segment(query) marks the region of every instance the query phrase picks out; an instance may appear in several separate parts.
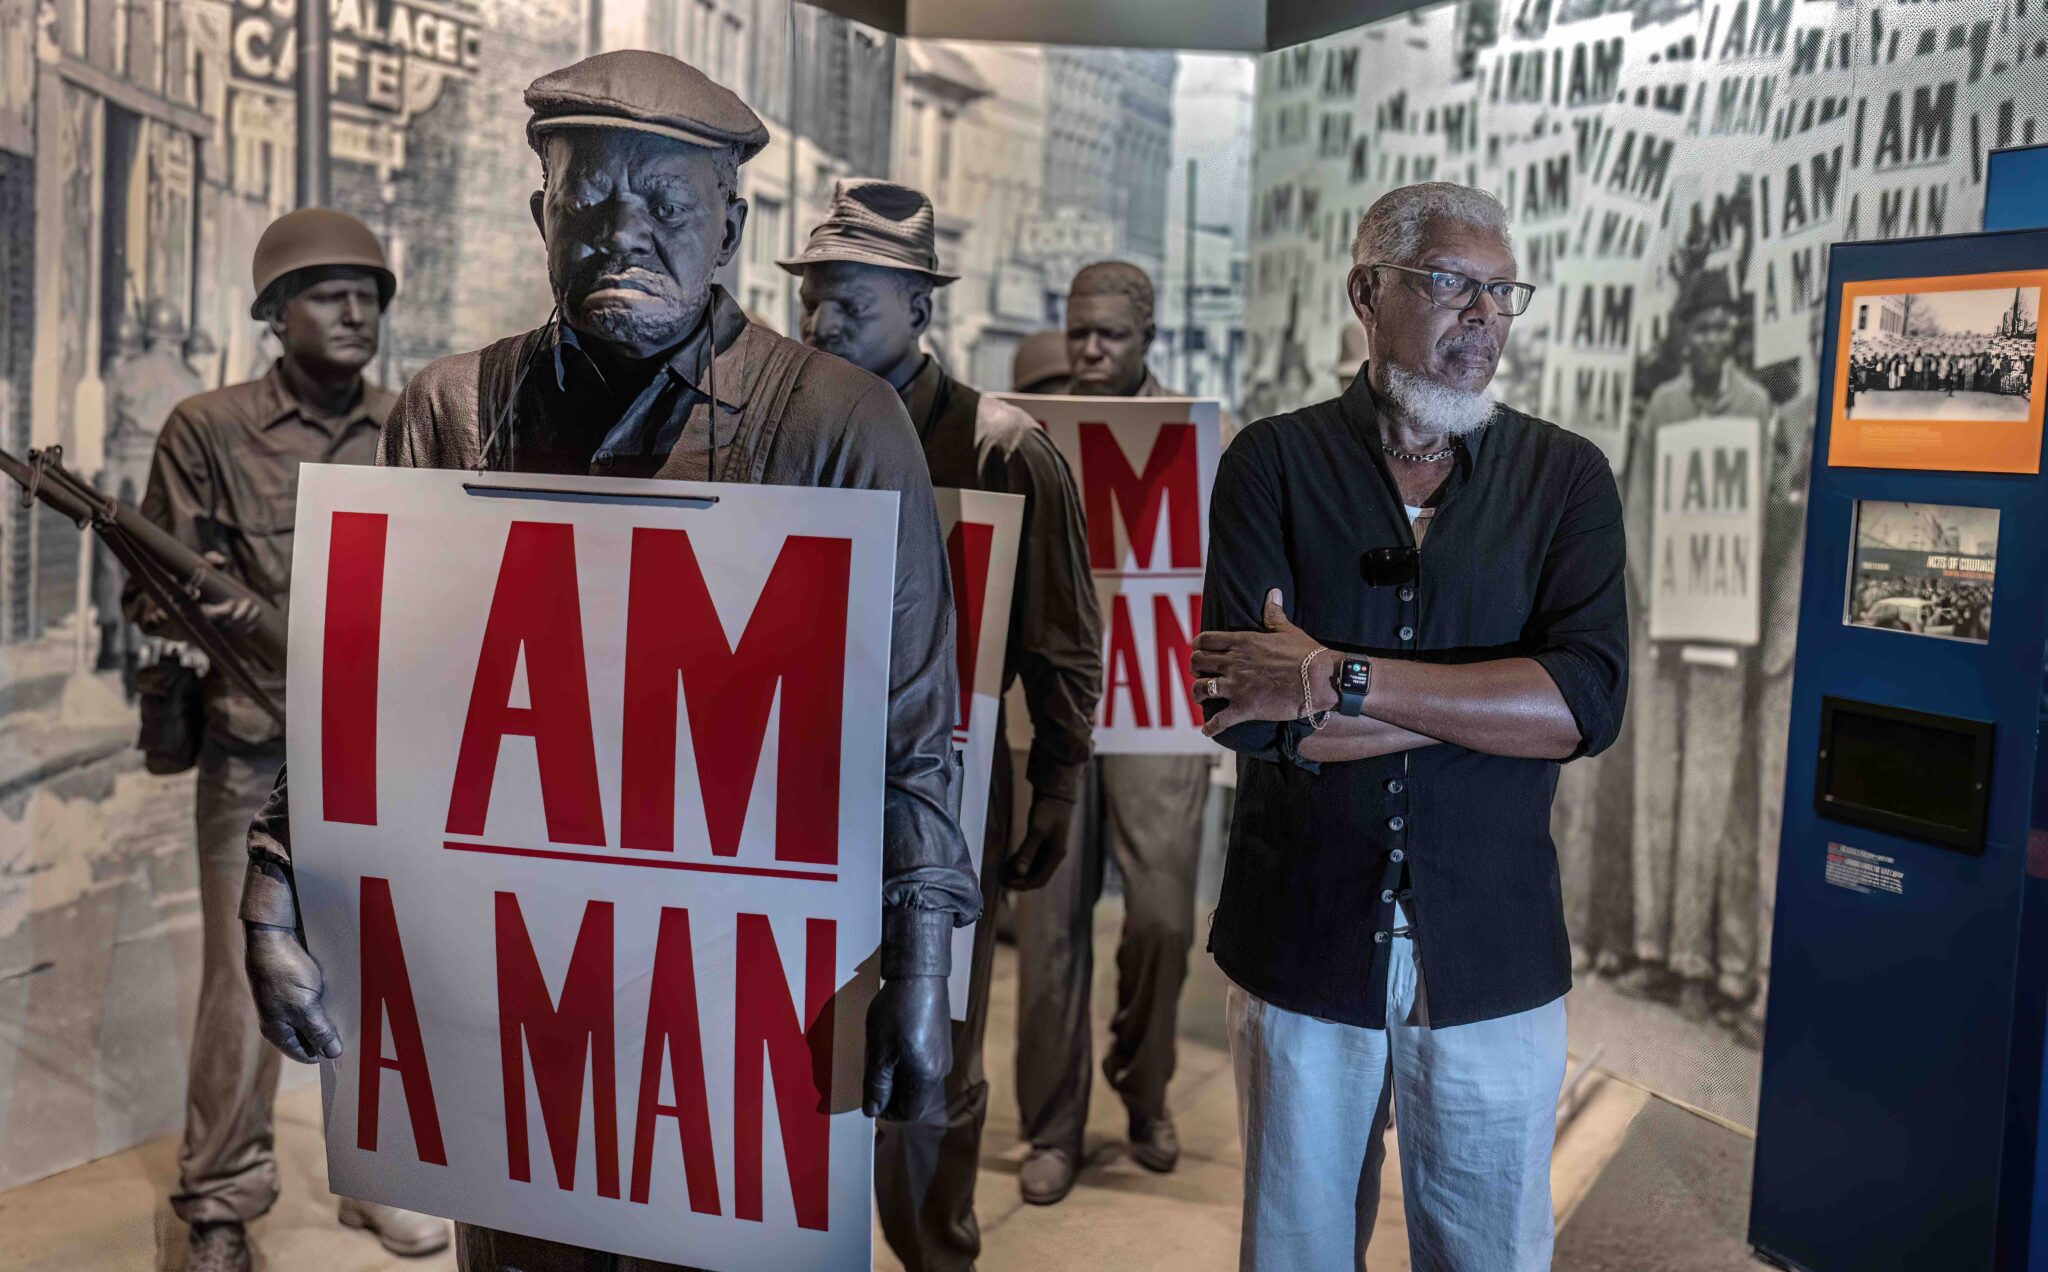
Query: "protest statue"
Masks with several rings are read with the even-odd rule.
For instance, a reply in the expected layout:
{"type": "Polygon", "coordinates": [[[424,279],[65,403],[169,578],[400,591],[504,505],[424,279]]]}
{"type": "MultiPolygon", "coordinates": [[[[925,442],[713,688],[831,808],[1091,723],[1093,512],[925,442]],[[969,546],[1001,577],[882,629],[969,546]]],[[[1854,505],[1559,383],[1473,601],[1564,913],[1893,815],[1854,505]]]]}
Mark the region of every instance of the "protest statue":
{"type": "MultiPolygon", "coordinates": [[[[868,1014],[864,1109],[873,1117],[914,1120],[940,1099],[951,1059],[948,993],[952,929],[979,916],[981,891],[955,818],[950,737],[957,703],[953,616],[947,561],[924,455],[900,397],[886,381],[754,324],[712,276],[739,251],[749,209],[737,193],[737,168],[768,144],[768,130],[743,101],[690,66],[647,50],[605,52],[536,80],[527,90],[529,140],[541,158],[542,188],[531,196],[557,308],[543,327],[427,366],[402,393],[381,440],[384,465],[870,489],[898,492],[883,834],[881,988],[868,1014]]],[[[266,1036],[296,1060],[337,1057],[345,1044],[322,1001],[322,972],[296,938],[286,780],[282,777],[252,832],[244,908],[249,976],[266,1036]]],[[[612,1254],[461,1223],[456,1238],[462,1268],[548,1271],[651,1266],[612,1254]]]]}

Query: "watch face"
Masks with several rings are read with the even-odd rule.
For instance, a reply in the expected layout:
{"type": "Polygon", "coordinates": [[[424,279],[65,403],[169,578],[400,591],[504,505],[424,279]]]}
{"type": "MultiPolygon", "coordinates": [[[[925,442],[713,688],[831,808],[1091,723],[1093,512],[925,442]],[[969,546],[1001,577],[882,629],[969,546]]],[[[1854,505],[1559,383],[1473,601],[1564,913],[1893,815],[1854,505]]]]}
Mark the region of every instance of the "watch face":
{"type": "Polygon", "coordinates": [[[1367,691],[1369,684],[1369,664],[1363,660],[1345,660],[1340,667],[1338,682],[1340,691],[1346,693],[1362,693],[1367,691]]]}

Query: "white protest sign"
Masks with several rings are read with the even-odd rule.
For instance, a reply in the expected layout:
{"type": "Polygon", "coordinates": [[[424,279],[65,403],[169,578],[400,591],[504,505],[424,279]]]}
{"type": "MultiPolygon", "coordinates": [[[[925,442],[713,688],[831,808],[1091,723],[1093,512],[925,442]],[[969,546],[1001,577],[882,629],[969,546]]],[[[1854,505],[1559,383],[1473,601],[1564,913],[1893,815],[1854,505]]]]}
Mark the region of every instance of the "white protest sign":
{"type": "MultiPolygon", "coordinates": [[[[978,879],[983,865],[992,768],[1024,501],[1023,496],[939,487],[935,491],[942,535],[947,547],[955,609],[955,636],[960,702],[952,737],[963,764],[960,824],[978,879]]],[[[955,929],[949,995],[953,1019],[965,1020],[971,971],[974,924],[955,929]]],[[[994,845],[994,852],[1007,852],[1008,845],[994,845]]]]}
{"type": "Polygon", "coordinates": [[[1710,417],[1662,426],[1656,432],[1650,628],[1651,639],[1754,645],[1759,641],[1761,512],[1761,420],[1739,417],[1710,417]]]}
{"type": "Polygon", "coordinates": [[[348,1051],[323,1071],[330,1180],[336,1192],[591,1248],[724,1271],[869,1267],[873,1126],[860,1112],[864,1020],[880,936],[881,847],[896,495],[877,492],[306,465],[299,488],[290,668],[293,846],[301,909],[348,1051]]]}
{"type": "Polygon", "coordinates": [[[1001,395],[1040,422],[1072,469],[1081,489],[1103,628],[1103,684],[1094,735],[1096,753],[1213,753],[1215,744],[1200,732],[1188,661],[1198,632],[1211,491],[1221,450],[1220,403],[1208,399],[1008,395],[1001,395]]]}

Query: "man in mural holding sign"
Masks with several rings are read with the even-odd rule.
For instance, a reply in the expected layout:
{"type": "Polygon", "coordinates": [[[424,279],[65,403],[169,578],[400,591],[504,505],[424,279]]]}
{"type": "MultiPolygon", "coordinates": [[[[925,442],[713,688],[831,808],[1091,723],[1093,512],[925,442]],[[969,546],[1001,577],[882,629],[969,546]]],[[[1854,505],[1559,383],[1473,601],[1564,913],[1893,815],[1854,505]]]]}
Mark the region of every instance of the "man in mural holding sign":
{"type": "MultiPolygon", "coordinates": [[[[1754,655],[1669,608],[1685,592],[1714,593],[1704,602],[1718,619],[1741,618],[1754,629],[1763,563],[1754,543],[1733,545],[1726,593],[1714,582],[1698,583],[1689,559],[1663,557],[1656,522],[1692,500],[1686,474],[1664,472],[1658,444],[1661,432],[1703,421],[1731,421],[1729,428],[1747,430],[1748,442],[1716,449],[1707,500],[1731,511],[1754,510],[1766,493],[1736,473],[1761,457],[1736,453],[1770,436],[1775,411],[1766,391],[1735,363],[1738,307],[1722,270],[1699,273],[1681,296],[1675,320],[1683,329],[1681,370],[1651,395],[1631,441],[1626,470],[1628,524],[1644,548],[1630,559],[1636,595],[1646,601],[1641,632],[1646,638],[1635,681],[1635,805],[1633,851],[1635,953],[1639,963],[1616,987],[1637,997],[1676,998],[1683,1014],[1698,1021],[1747,995],[1756,949],[1757,793],[1755,766],[1745,762],[1754,655]],[[1685,630],[1691,638],[1659,638],[1659,631],[1685,630]]],[[[1722,578],[1718,565],[1705,579],[1722,578]]]]}
{"type": "MultiPolygon", "coordinates": [[[[1192,943],[1200,825],[1213,761],[1206,755],[1100,755],[1092,766],[1097,799],[1083,802],[1083,847],[1054,870],[1047,888],[1016,898],[1020,968],[1018,1087],[1024,1134],[1033,1147],[1018,1176],[1023,1198],[1035,1204],[1055,1204],[1070,1192],[1080,1166],[1090,1087],[1093,911],[1101,893],[1105,855],[1114,855],[1124,884],[1125,919],[1118,950],[1118,999],[1104,1071],[1125,1102],[1133,1160],[1154,1171],[1171,1171],[1179,1160],[1179,1140],[1164,1098],[1174,1067],[1178,1000],[1192,943]]],[[[1153,287],[1143,271],[1126,262],[1092,264],[1075,275],[1067,301],[1068,394],[1102,397],[1169,397],[1144,361],[1155,336],[1153,287]]]]}
{"type": "MultiPolygon", "coordinates": [[[[767,127],[738,97],[675,58],[635,50],[599,54],[530,84],[528,136],[541,160],[543,188],[532,196],[531,211],[544,240],[558,317],[540,329],[430,365],[409,383],[383,436],[382,462],[405,467],[466,468],[877,489],[899,493],[883,834],[881,988],[868,1014],[864,1109],[894,1121],[920,1117],[939,1096],[951,1061],[947,977],[953,928],[977,917],[981,898],[953,812],[951,734],[956,705],[951,589],[928,474],[902,403],[885,382],[752,324],[712,275],[739,250],[748,207],[737,195],[737,168],[768,144],[767,127]]],[[[296,939],[287,788],[283,779],[250,834],[250,867],[243,908],[251,983],[267,1038],[304,1063],[341,1055],[344,1042],[322,1002],[322,971],[296,939]]],[[[595,1251],[467,1224],[457,1227],[462,1266],[471,1271],[569,1272],[648,1265],[595,1251]]]]}
{"type": "Polygon", "coordinates": [[[919,345],[932,320],[933,291],[956,280],[938,269],[933,204],[918,191],[879,180],[841,181],[827,219],[814,229],[803,254],[781,265],[801,277],[806,341],[890,381],[910,411],[935,485],[1016,494],[1026,499],[1002,686],[1021,681],[1034,732],[1027,768],[1032,798],[1021,842],[1009,853],[1013,778],[1006,746],[994,749],[982,872],[983,922],[976,928],[967,1014],[954,1028],[953,1064],[943,1116],[879,1127],[876,1183],[882,1229],[906,1269],[971,1268],[981,1249],[973,1202],[988,1092],[981,1057],[995,942],[993,915],[1004,886],[1023,892],[1043,886],[1067,855],[1076,804],[1092,748],[1093,719],[1101,682],[1099,617],[1080,498],[1068,466],[1037,424],[1018,408],[952,378],[919,345]]]}
{"type": "Polygon", "coordinates": [[[1619,729],[1628,668],[1621,502],[1603,453],[1595,443],[1497,404],[1489,389],[1514,317],[1525,312],[1534,289],[1519,281],[1504,208],[1485,192],[1433,182],[1389,192],[1368,209],[1355,234],[1348,298],[1368,333],[1369,366],[1338,399],[1251,425],[1227,452],[1214,489],[1203,629],[1191,662],[1210,735],[1239,753],[1238,804],[1210,947],[1232,983],[1226,1008],[1246,1162],[1241,1266],[1254,1272],[1361,1267],[1376,1217],[1390,1091],[1397,1086],[1410,1249],[1416,1267],[1532,1272],[1551,1267],[1550,1159],[1567,1050],[1564,1003],[1571,971],[1549,822],[1558,763],[1603,750],[1619,729]]]}

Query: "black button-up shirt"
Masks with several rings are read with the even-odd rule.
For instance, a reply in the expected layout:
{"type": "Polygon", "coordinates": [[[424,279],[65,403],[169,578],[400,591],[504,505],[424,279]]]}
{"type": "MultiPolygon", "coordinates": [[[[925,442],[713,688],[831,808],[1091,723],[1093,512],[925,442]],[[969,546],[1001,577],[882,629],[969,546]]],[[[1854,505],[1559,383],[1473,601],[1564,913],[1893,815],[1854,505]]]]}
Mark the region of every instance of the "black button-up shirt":
{"type": "MultiPolygon", "coordinates": [[[[1223,456],[1213,494],[1203,628],[1256,630],[1267,589],[1280,587],[1291,619],[1329,648],[1446,664],[1530,656],[1554,678],[1583,736],[1578,755],[1597,753],[1615,739],[1625,700],[1628,637],[1622,507],[1604,454],[1588,440],[1506,408],[1466,442],[1447,481],[1412,586],[1367,586],[1360,565],[1368,549],[1415,544],[1396,486],[1381,454],[1374,398],[1362,373],[1342,398],[1252,424],[1223,456]]],[[[1395,897],[1408,917],[1427,984],[1429,1024],[1440,1028],[1500,1017],[1546,1004],[1570,989],[1570,963],[1549,821],[1558,768],[1553,761],[1492,756],[1445,743],[1367,760],[1316,765],[1297,754],[1307,723],[1246,722],[1221,737],[1240,757],[1226,874],[1208,945],[1226,974],[1245,989],[1284,1009],[1361,1027],[1384,1028],[1395,897]]]]}

